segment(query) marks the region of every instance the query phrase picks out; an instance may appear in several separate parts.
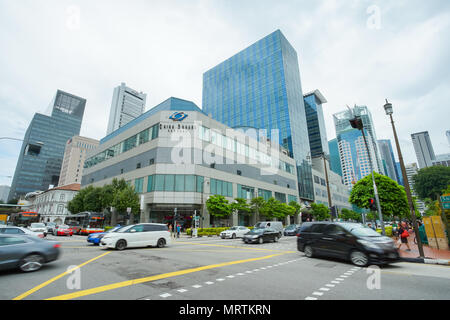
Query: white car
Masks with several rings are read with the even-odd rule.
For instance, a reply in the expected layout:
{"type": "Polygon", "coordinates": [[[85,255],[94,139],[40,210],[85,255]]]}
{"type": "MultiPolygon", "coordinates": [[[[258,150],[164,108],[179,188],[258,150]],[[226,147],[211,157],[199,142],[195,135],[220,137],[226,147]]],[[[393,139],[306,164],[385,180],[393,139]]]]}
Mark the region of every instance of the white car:
{"type": "Polygon", "coordinates": [[[28,230],[35,232],[41,233],[42,232],[45,236],[47,233],[47,228],[45,224],[43,223],[31,223],[31,224],[28,228],[28,230]]]}
{"type": "Polygon", "coordinates": [[[120,229],[115,232],[109,232],[101,239],[100,246],[103,248],[114,248],[118,250],[122,250],[126,248],[154,246],[161,248],[167,245],[170,245],[171,237],[168,228],[165,224],[147,223],[138,224],[127,226],[120,229]]]}
{"type": "Polygon", "coordinates": [[[224,231],[220,233],[220,237],[223,239],[228,238],[236,239],[234,238],[243,238],[246,233],[250,232],[250,229],[246,228],[248,227],[238,226],[234,226],[229,229],[224,231]]]}
{"type": "Polygon", "coordinates": [[[43,238],[45,237],[44,232],[34,232],[28,229],[20,227],[12,226],[0,226],[0,234],[8,234],[25,235],[29,235],[41,238],[43,238]]]}

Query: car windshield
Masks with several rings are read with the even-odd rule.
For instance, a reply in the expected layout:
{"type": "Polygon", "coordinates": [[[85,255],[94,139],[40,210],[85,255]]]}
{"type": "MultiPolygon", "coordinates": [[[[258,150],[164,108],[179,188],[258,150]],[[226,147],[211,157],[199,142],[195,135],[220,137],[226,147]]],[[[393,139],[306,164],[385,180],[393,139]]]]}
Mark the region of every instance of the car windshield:
{"type": "Polygon", "coordinates": [[[60,225],[59,228],[61,229],[65,229],[70,227],[67,225],[60,225]]]}
{"type": "Polygon", "coordinates": [[[290,225],[285,228],[290,230],[291,229],[296,229],[296,225],[290,225]]]}
{"type": "Polygon", "coordinates": [[[119,229],[113,232],[120,232],[120,233],[128,231],[129,229],[135,226],[136,225],[132,225],[130,226],[122,227],[119,229]]]}
{"type": "Polygon", "coordinates": [[[32,223],[31,226],[33,228],[43,228],[46,226],[42,223],[32,223]]]}
{"type": "Polygon", "coordinates": [[[251,234],[259,234],[263,233],[265,229],[261,228],[256,228],[252,230],[248,233],[251,234]]]}
{"type": "Polygon", "coordinates": [[[119,232],[120,229],[125,228],[123,226],[119,226],[117,227],[116,227],[107,231],[108,233],[113,232],[119,232]]]}
{"type": "Polygon", "coordinates": [[[381,235],[379,233],[368,227],[366,227],[359,225],[343,225],[343,227],[354,235],[356,236],[367,237],[380,237],[381,235]]]}
{"type": "Polygon", "coordinates": [[[227,230],[236,230],[239,228],[237,227],[232,227],[227,230]]]}

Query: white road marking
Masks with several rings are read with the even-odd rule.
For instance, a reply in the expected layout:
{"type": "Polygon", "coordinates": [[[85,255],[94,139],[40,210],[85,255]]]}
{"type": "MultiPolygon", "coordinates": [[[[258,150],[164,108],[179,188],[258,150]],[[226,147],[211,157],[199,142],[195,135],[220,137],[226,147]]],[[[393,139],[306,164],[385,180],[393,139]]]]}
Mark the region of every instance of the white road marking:
{"type": "Polygon", "coordinates": [[[316,300],[319,298],[313,297],[306,297],[305,300],[316,300]]]}
{"type": "Polygon", "coordinates": [[[224,281],[226,279],[221,278],[220,279],[216,279],[216,281],[221,282],[219,281],[224,281]]]}
{"type": "Polygon", "coordinates": [[[194,285],[191,287],[195,288],[199,288],[203,286],[199,285],[194,285]]]}
{"type": "Polygon", "coordinates": [[[163,293],[165,294],[161,294],[160,297],[165,298],[172,296],[172,295],[168,293],[163,293]]]}
{"type": "Polygon", "coordinates": [[[328,288],[323,287],[324,288],[320,288],[319,290],[323,291],[327,291],[331,290],[328,288]]]}
{"type": "Polygon", "coordinates": [[[338,281],[333,281],[335,280],[331,281],[331,283],[340,284],[340,282],[338,281]]]}
{"type": "Polygon", "coordinates": [[[205,284],[212,285],[210,284],[214,284],[214,282],[208,281],[209,282],[205,282],[205,284]]]}
{"type": "Polygon", "coordinates": [[[323,292],[319,292],[315,291],[317,292],[313,292],[313,296],[314,295],[322,296],[323,294],[323,292]]]}
{"type": "Polygon", "coordinates": [[[232,275],[230,275],[225,277],[229,278],[234,278],[236,276],[232,275]]]}
{"type": "Polygon", "coordinates": [[[336,278],[335,280],[342,281],[346,279],[340,278],[336,278]]]}
{"type": "Polygon", "coordinates": [[[189,291],[185,289],[178,289],[180,290],[176,290],[181,293],[189,291]]]}
{"type": "Polygon", "coordinates": [[[335,285],[333,284],[327,284],[324,286],[331,287],[335,287],[335,285]]]}

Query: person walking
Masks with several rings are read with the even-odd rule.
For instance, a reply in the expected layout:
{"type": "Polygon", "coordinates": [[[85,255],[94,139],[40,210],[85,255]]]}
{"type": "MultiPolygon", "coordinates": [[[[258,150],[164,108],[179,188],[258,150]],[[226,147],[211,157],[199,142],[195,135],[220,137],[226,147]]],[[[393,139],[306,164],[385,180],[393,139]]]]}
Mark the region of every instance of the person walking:
{"type": "Polygon", "coordinates": [[[406,222],[403,222],[399,227],[398,231],[398,235],[400,239],[400,243],[398,247],[399,250],[403,244],[407,244],[406,245],[408,249],[405,251],[411,251],[408,241],[409,234],[408,229],[406,222]]]}
{"type": "Polygon", "coordinates": [[[178,224],[176,228],[177,234],[177,238],[181,237],[180,236],[181,226],[178,224]]]}
{"type": "Polygon", "coordinates": [[[169,222],[168,227],[169,231],[172,236],[172,226],[169,222]]]}

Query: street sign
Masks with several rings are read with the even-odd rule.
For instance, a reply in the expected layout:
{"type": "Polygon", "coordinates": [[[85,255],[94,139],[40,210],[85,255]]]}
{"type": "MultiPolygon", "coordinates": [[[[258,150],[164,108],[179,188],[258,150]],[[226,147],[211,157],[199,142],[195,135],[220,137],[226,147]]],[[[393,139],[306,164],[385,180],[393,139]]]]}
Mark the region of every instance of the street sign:
{"type": "Polygon", "coordinates": [[[441,200],[443,203],[448,202],[450,202],[450,196],[446,195],[447,196],[441,196],[441,200]]]}
{"type": "Polygon", "coordinates": [[[442,204],[444,209],[450,209],[450,202],[443,202],[442,204]]]}
{"type": "Polygon", "coordinates": [[[131,213],[131,207],[127,207],[127,213],[131,213]]]}

